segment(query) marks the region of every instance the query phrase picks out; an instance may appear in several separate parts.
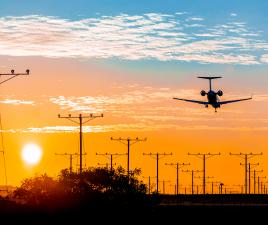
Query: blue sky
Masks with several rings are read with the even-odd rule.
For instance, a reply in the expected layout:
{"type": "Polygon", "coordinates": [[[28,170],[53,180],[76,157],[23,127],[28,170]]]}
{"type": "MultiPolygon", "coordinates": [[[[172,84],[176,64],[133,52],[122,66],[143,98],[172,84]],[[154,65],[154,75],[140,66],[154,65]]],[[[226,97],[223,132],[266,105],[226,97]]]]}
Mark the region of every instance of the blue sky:
{"type": "Polygon", "coordinates": [[[3,33],[0,43],[0,51],[2,55],[13,56],[38,56],[52,58],[66,57],[87,60],[97,60],[104,65],[134,71],[154,73],[166,71],[172,76],[179,70],[189,72],[197,70],[204,72],[224,72],[228,66],[234,66],[241,74],[251,67],[260,71],[262,67],[267,68],[268,62],[268,31],[267,27],[268,21],[266,14],[268,7],[268,1],[252,1],[240,0],[234,1],[214,0],[187,0],[183,1],[173,0],[138,1],[108,0],[80,0],[74,1],[52,0],[14,0],[6,1],[0,0],[1,11],[0,16],[0,29],[3,33]]]}
{"type": "Polygon", "coordinates": [[[132,1],[126,0],[47,0],[0,0],[1,11],[0,16],[10,16],[8,15],[17,16],[35,14],[59,16],[65,18],[73,18],[94,16],[98,13],[105,15],[113,15],[121,13],[136,14],[141,14],[150,12],[167,13],[173,14],[174,12],[186,11],[191,13],[209,18],[215,22],[220,21],[230,13],[237,13],[240,19],[245,20],[253,25],[264,30],[268,21],[266,14],[268,7],[268,2],[263,0],[258,0],[254,1],[250,0],[236,0],[234,1],[218,0],[147,0],[132,1]]]}

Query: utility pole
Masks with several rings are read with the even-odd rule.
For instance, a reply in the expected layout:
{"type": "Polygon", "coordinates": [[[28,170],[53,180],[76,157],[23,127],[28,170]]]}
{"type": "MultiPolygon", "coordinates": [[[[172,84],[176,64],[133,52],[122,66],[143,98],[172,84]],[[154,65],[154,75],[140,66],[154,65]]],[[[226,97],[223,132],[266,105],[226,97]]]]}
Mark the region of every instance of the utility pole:
{"type": "Polygon", "coordinates": [[[148,179],[148,193],[150,196],[151,192],[151,187],[152,189],[151,184],[151,179],[153,178],[157,178],[155,177],[150,177],[152,176],[145,177],[143,176],[144,179],[148,179]]]}
{"type": "Polygon", "coordinates": [[[73,116],[70,114],[67,116],[62,116],[59,114],[58,113],[58,118],[62,118],[67,119],[77,124],[79,124],[79,135],[80,143],[79,147],[80,151],[79,155],[80,157],[80,165],[79,172],[82,173],[82,169],[83,165],[82,163],[83,149],[83,142],[82,137],[83,139],[83,133],[82,128],[83,124],[84,124],[94,119],[99,117],[103,117],[103,114],[97,115],[95,115],[91,114],[87,116],[82,116],[84,115],[80,114],[77,116],[73,116]],[[77,120],[78,118],[78,122],[77,120]]]}
{"type": "MultiPolygon", "coordinates": [[[[26,76],[30,74],[30,70],[28,69],[24,72],[26,73],[15,73],[15,70],[11,70],[10,73],[0,73],[0,78],[3,76],[8,78],[5,79],[1,81],[0,79],[0,84],[0,85],[18,76],[26,76]]],[[[2,150],[0,151],[3,155],[4,164],[5,174],[5,180],[6,180],[5,182],[7,187],[7,179],[6,164],[5,153],[3,139],[3,133],[2,135],[2,150]]],[[[0,128],[2,133],[3,128],[2,130],[2,119],[0,114],[0,125],[1,127],[0,128]]]]}
{"type": "MultiPolygon", "coordinates": [[[[13,69],[9,72],[11,73],[0,73],[0,78],[3,76],[7,76],[9,77],[1,81],[0,79],[0,84],[0,85],[18,76],[22,76],[31,74],[30,73],[30,71],[28,68],[25,73],[15,73],[15,70],[13,69]]],[[[6,163],[5,154],[3,138],[2,129],[3,131],[2,122],[1,113],[0,115],[0,124],[1,134],[2,150],[0,151],[3,155],[4,169],[5,178],[6,188],[7,186],[7,180],[6,163]]]]}
{"type": "Polygon", "coordinates": [[[197,157],[202,159],[203,161],[203,193],[205,196],[206,192],[206,159],[210,158],[217,155],[220,155],[220,153],[212,154],[214,153],[198,153],[194,154],[188,153],[188,155],[190,155],[197,156],[197,157]]]}
{"type": "MultiPolygon", "coordinates": [[[[248,194],[251,194],[251,169],[259,165],[259,163],[251,164],[253,163],[248,163],[248,186],[247,184],[248,188],[248,194]]],[[[244,166],[244,164],[240,163],[240,165],[244,166]]]]}
{"type": "Polygon", "coordinates": [[[259,177],[258,175],[258,194],[262,194],[262,183],[261,179],[267,178],[265,177],[267,176],[259,177]]]}
{"type": "MultiPolygon", "coordinates": [[[[73,156],[78,156],[78,154],[76,153],[55,153],[55,155],[62,156],[69,156],[70,163],[69,170],[71,174],[73,171],[72,163],[73,159],[73,156]]],[[[85,153],[84,155],[86,155],[85,153]]]]}
{"type": "Polygon", "coordinates": [[[222,188],[224,184],[222,183],[220,183],[219,186],[219,193],[222,194],[222,188]]]}
{"type": "MultiPolygon", "coordinates": [[[[172,182],[169,180],[165,180],[163,179],[162,183],[163,181],[162,185],[163,183],[163,194],[165,194],[165,186],[166,182],[172,182]]],[[[159,182],[160,182],[160,181],[159,180],[159,182]]]]}
{"type": "Polygon", "coordinates": [[[203,172],[199,170],[182,170],[182,172],[189,173],[191,174],[191,184],[192,182],[191,186],[192,190],[192,196],[194,193],[194,176],[195,178],[194,173],[203,172]]]}
{"type": "Polygon", "coordinates": [[[257,193],[256,188],[256,173],[260,173],[264,171],[262,170],[258,170],[260,171],[255,170],[253,171],[253,175],[254,189],[254,194],[256,194],[257,193]]]}
{"type": "Polygon", "coordinates": [[[215,181],[211,181],[206,183],[211,183],[211,194],[214,194],[214,186],[220,183],[221,182],[215,181]]]}
{"type": "MultiPolygon", "coordinates": [[[[258,163],[253,164],[249,163],[248,168],[249,170],[248,171],[249,183],[248,181],[249,190],[249,194],[251,194],[251,169],[252,169],[260,164],[258,163]]],[[[254,187],[255,185],[255,179],[254,181],[254,187]]],[[[253,188],[255,189],[255,187],[253,188]]],[[[255,192],[255,190],[253,191],[255,192]]]]}
{"type": "Polygon", "coordinates": [[[114,163],[113,165],[113,158],[114,160],[113,156],[120,156],[125,155],[127,154],[113,153],[103,153],[105,154],[100,153],[96,153],[96,155],[108,157],[110,160],[110,170],[113,171],[113,167],[114,163]]]}
{"type": "Polygon", "coordinates": [[[260,177],[258,175],[258,194],[260,194],[260,187],[259,189],[260,185],[260,177]]]}
{"type": "Polygon", "coordinates": [[[0,77],[3,76],[11,76],[7,78],[0,82],[0,85],[18,76],[22,76],[31,74],[30,73],[30,71],[28,68],[25,73],[15,73],[15,70],[11,70],[11,73],[0,73],[0,77]]]}
{"type": "Polygon", "coordinates": [[[214,194],[214,185],[217,185],[221,183],[220,181],[214,181],[213,183],[212,181],[212,185],[213,191],[212,189],[212,194],[214,194]]]}
{"type": "Polygon", "coordinates": [[[156,180],[157,178],[156,183],[156,187],[157,191],[156,189],[157,194],[159,193],[158,189],[159,181],[159,159],[164,158],[164,157],[172,155],[172,153],[160,153],[156,152],[158,153],[143,153],[143,155],[151,156],[152,157],[156,157],[156,180]]]}
{"type": "Polygon", "coordinates": [[[177,186],[176,190],[176,193],[178,196],[179,192],[179,169],[185,166],[190,165],[190,163],[182,163],[176,162],[178,163],[165,163],[165,165],[168,165],[174,167],[175,165],[176,169],[176,188],[177,186]]]}
{"type": "MultiPolygon", "coordinates": [[[[207,181],[207,179],[213,179],[215,177],[211,176],[207,176],[205,177],[207,181]]],[[[194,178],[198,179],[202,179],[204,178],[200,176],[198,176],[194,178]]],[[[211,182],[207,182],[205,183],[209,183],[211,182]]]]}
{"type": "Polygon", "coordinates": [[[172,190],[174,186],[174,195],[176,195],[177,191],[176,192],[177,187],[176,189],[176,184],[169,184],[169,185],[171,189],[172,190]]]}
{"type": "Polygon", "coordinates": [[[130,167],[130,146],[136,144],[137,142],[146,141],[147,139],[148,138],[141,139],[137,137],[138,138],[124,138],[118,137],[120,138],[115,138],[111,137],[112,142],[113,141],[117,141],[125,145],[127,145],[127,174],[129,177],[130,167]]]}
{"type": "Polygon", "coordinates": [[[230,153],[230,155],[232,155],[239,156],[239,157],[244,159],[245,161],[244,165],[245,167],[245,194],[249,193],[248,192],[248,173],[247,175],[248,169],[248,161],[249,159],[254,157],[255,156],[261,155],[264,153],[230,153]]]}

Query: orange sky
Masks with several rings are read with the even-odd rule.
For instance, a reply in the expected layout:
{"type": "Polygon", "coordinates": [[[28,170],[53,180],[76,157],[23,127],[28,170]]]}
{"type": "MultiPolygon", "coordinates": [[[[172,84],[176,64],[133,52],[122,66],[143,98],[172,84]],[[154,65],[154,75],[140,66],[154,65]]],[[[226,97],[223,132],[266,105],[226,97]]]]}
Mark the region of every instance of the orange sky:
{"type": "MultiPolygon", "coordinates": [[[[215,89],[221,88],[226,94],[221,99],[227,99],[239,97],[248,97],[254,90],[254,99],[250,102],[239,103],[225,106],[216,113],[211,108],[207,109],[202,106],[174,101],[171,97],[184,97],[196,99],[202,99],[199,93],[202,88],[206,90],[208,86],[206,82],[195,78],[199,70],[193,71],[180,71],[180,76],[174,77],[173,72],[169,71],[165,74],[148,70],[126,68],[118,63],[104,63],[100,61],[83,61],[68,59],[64,60],[26,57],[2,57],[3,66],[0,72],[6,72],[13,68],[17,71],[25,71],[28,67],[32,73],[27,77],[19,77],[2,85],[0,92],[0,104],[3,126],[4,143],[7,165],[8,183],[14,185],[20,184],[21,180],[35,174],[47,173],[55,177],[61,169],[69,166],[68,158],[54,156],[54,152],[78,152],[79,146],[78,133],[74,132],[67,133],[62,130],[71,129],[74,124],[67,120],[57,118],[57,114],[104,113],[104,118],[98,118],[86,124],[85,130],[90,131],[84,134],[84,145],[87,153],[86,166],[95,166],[99,163],[107,163],[108,159],[94,154],[108,152],[126,153],[126,146],[110,140],[110,137],[148,137],[147,141],[132,146],[131,153],[131,168],[138,167],[142,169],[144,176],[155,176],[155,160],[141,153],[172,152],[173,156],[166,157],[160,161],[160,179],[170,180],[175,184],[175,169],[165,166],[164,163],[187,162],[192,164],[187,169],[202,169],[202,161],[193,156],[188,156],[187,152],[216,153],[221,152],[223,156],[216,156],[207,161],[207,175],[215,177],[214,181],[221,181],[227,185],[244,183],[244,169],[239,164],[242,160],[237,157],[229,156],[229,152],[263,152],[264,156],[252,158],[252,163],[260,162],[258,169],[264,169],[264,176],[268,170],[266,156],[268,127],[267,122],[267,95],[264,84],[252,82],[243,79],[241,70],[227,66],[221,69],[225,78],[215,82],[215,89]],[[39,165],[30,167],[21,160],[21,149],[27,143],[35,143],[41,146],[43,150],[43,157],[39,165]],[[172,78],[170,82],[165,79],[169,73],[172,78]],[[154,80],[149,79],[156,75],[154,80]]],[[[182,173],[181,178],[182,185],[190,185],[190,175],[182,173]]],[[[114,161],[126,167],[126,157],[122,156],[114,161]]],[[[3,166],[0,170],[1,183],[4,183],[3,166]]],[[[171,192],[174,188],[167,185],[166,189],[171,192]]],[[[264,75],[260,71],[259,78],[264,75]]]]}

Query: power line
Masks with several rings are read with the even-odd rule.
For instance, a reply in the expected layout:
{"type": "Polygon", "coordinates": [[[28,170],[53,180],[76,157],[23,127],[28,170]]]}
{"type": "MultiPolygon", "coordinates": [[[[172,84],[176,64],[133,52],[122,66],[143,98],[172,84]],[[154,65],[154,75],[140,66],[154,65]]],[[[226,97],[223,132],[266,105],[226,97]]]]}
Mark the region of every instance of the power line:
{"type": "Polygon", "coordinates": [[[80,160],[80,165],[79,172],[82,173],[82,169],[83,163],[82,165],[83,148],[83,141],[82,136],[83,132],[82,129],[82,125],[94,119],[99,117],[103,117],[103,114],[97,115],[95,115],[91,114],[87,116],[83,116],[82,114],[79,114],[79,116],[73,116],[70,114],[67,116],[62,116],[59,114],[58,113],[58,118],[62,118],[67,119],[77,124],[79,124],[79,136],[80,140],[79,144],[80,154],[79,152],[80,160]],[[76,119],[80,120],[78,121],[74,120],[76,119]],[[82,121],[85,119],[86,119],[86,121],[82,121]]]}
{"type": "Polygon", "coordinates": [[[112,142],[113,141],[117,141],[125,145],[127,145],[127,174],[129,177],[130,167],[130,146],[136,144],[138,142],[145,141],[148,139],[146,138],[141,139],[137,137],[138,138],[124,138],[118,137],[120,138],[115,138],[111,137],[112,142]]]}
{"type": "Polygon", "coordinates": [[[182,163],[176,162],[178,163],[165,163],[165,165],[168,165],[176,168],[176,188],[177,186],[176,191],[177,196],[179,193],[179,169],[180,169],[185,166],[190,165],[190,163],[182,163]]]}
{"type": "Polygon", "coordinates": [[[188,153],[188,155],[190,155],[197,156],[197,157],[202,159],[203,161],[203,193],[205,196],[206,192],[206,159],[207,159],[214,156],[219,155],[221,154],[219,153],[214,154],[212,153],[197,153],[191,154],[193,153],[188,153]]]}
{"type": "Polygon", "coordinates": [[[160,158],[164,158],[164,157],[172,155],[172,153],[160,153],[156,152],[158,153],[143,153],[143,155],[149,156],[153,157],[156,156],[156,178],[157,178],[156,182],[157,190],[156,189],[157,194],[159,193],[158,189],[159,181],[159,160],[160,158]]]}
{"type": "Polygon", "coordinates": [[[113,164],[113,158],[114,160],[113,156],[119,156],[126,155],[128,154],[113,153],[103,153],[105,154],[100,153],[96,153],[96,155],[102,156],[106,156],[107,158],[107,155],[109,159],[110,157],[110,170],[113,171],[113,165],[117,165],[115,164],[113,164]]]}
{"type": "Polygon", "coordinates": [[[248,174],[247,176],[248,168],[248,160],[253,157],[256,156],[264,154],[262,153],[230,153],[230,155],[237,156],[244,159],[245,161],[244,165],[245,167],[245,194],[249,193],[248,192],[248,174]]]}

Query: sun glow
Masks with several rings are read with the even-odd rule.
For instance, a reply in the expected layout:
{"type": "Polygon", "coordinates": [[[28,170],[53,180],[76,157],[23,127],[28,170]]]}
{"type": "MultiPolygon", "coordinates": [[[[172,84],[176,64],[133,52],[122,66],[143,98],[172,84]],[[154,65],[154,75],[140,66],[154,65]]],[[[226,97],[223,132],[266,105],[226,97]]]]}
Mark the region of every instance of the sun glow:
{"type": "Polygon", "coordinates": [[[34,144],[28,144],[24,146],[22,150],[22,158],[24,162],[30,165],[34,165],[38,163],[40,160],[42,155],[42,151],[40,147],[38,145],[34,144]]]}

